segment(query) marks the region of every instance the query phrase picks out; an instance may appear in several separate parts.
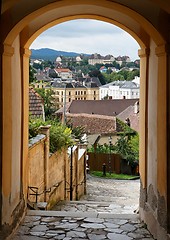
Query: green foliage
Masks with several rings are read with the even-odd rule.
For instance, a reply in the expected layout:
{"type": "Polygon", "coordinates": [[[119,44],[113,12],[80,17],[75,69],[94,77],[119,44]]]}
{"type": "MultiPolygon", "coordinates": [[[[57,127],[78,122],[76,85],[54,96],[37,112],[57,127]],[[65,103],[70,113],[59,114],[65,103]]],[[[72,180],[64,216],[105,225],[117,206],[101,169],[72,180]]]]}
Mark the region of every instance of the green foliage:
{"type": "Polygon", "coordinates": [[[103,172],[99,171],[91,171],[93,172],[89,172],[93,175],[99,177],[111,178],[121,180],[132,180],[138,178],[138,177],[132,175],[120,174],[111,173],[110,175],[110,173],[106,173],[106,176],[103,176],[103,172]]]}
{"type": "Polygon", "coordinates": [[[98,77],[102,85],[105,85],[106,83],[106,81],[104,76],[99,70],[95,70],[90,72],[89,71],[89,76],[92,77],[98,77]]]}
{"type": "Polygon", "coordinates": [[[90,146],[92,147],[88,149],[88,152],[92,152],[95,153],[93,152],[100,153],[114,153],[115,151],[115,146],[111,144],[112,145],[109,145],[105,143],[106,144],[102,144],[104,145],[97,144],[96,149],[94,146],[90,146]]]}
{"type": "Polygon", "coordinates": [[[60,150],[69,146],[73,145],[73,140],[71,136],[72,131],[71,130],[71,129],[63,125],[59,124],[57,125],[51,125],[50,132],[50,152],[55,152],[56,150],[60,150]]]}
{"type": "Polygon", "coordinates": [[[121,155],[122,158],[126,160],[129,164],[133,166],[136,163],[134,162],[138,162],[139,158],[139,137],[137,133],[132,135],[128,132],[126,132],[121,135],[120,136],[115,145],[116,148],[115,149],[117,153],[121,155]]]}
{"type": "Polygon", "coordinates": [[[40,126],[51,125],[50,130],[50,152],[55,153],[53,152],[61,150],[62,148],[66,148],[69,146],[73,145],[74,143],[72,136],[72,130],[64,125],[63,125],[55,119],[56,120],[49,120],[45,122],[44,122],[40,119],[30,119],[29,122],[29,138],[35,137],[36,135],[40,133],[40,126]]]}
{"type": "Polygon", "coordinates": [[[33,65],[33,69],[34,68],[38,70],[38,69],[43,70],[43,68],[42,64],[38,63],[35,63],[34,61],[33,65]]]}
{"type": "Polygon", "coordinates": [[[44,121],[40,118],[31,118],[30,116],[29,121],[29,139],[34,137],[39,134],[39,130],[40,126],[42,126],[46,125],[44,121]]]}
{"type": "Polygon", "coordinates": [[[35,81],[35,79],[34,75],[36,72],[32,66],[30,64],[29,67],[29,83],[31,83],[35,81]]]}
{"type": "Polygon", "coordinates": [[[73,127],[71,123],[70,122],[69,120],[66,124],[68,128],[70,128],[72,131],[72,137],[73,135],[74,139],[78,139],[80,143],[83,143],[83,140],[82,139],[85,133],[85,130],[83,126],[81,126],[73,127]]]}
{"type": "Polygon", "coordinates": [[[54,91],[51,89],[45,90],[47,89],[41,88],[41,89],[39,88],[37,89],[35,89],[39,95],[43,98],[44,102],[44,105],[45,117],[48,117],[52,115],[55,111],[54,101],[53,94],[54,96],[54,91]]]}

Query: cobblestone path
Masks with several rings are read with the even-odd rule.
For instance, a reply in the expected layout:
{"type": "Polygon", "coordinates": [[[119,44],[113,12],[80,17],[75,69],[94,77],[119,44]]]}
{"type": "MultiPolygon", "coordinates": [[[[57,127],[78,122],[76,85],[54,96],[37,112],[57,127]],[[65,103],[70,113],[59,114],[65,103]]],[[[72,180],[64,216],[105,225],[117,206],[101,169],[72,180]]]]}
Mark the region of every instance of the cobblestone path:
{"type": "Polygon", "coordinates": [[[77,240],[83,240],[87,239],[94,240],[133,240],[137,239],[144,240],[149,240],[153,239],[143,223],[140,222],[138,215],[134,213],[134,209],[138,206],[139,188],[139,180],[131,181],[115,181],[107,179],[102,180],[88,176],[87,187],[87,195],[78,202],[74,202],[56,205],[56,211],[28,211],[27,215],[18,230],[12,238],[14,240],[41,240],[48,239],[53,240],[57,239],[70,240],[72,239],[77,240]],[[128,208],[125,207],[127,204],[128,208]]]}

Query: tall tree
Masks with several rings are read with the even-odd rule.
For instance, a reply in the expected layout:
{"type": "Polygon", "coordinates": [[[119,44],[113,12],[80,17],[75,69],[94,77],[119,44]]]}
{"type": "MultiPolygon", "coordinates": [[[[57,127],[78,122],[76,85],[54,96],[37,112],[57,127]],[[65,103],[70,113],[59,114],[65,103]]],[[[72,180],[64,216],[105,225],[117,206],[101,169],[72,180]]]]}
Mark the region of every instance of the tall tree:
{"type": "Polygon", "coordinates": [[[44,101],[44,106],[45,116],[50,118],[55,111],[54,100],[53,94],[54,96],[54,91],[51,89],[45,90],[47,89],[41,88],[43,89],[36,89],[37,93],[40,94],[41,98],[42,97],[44,101]]]}

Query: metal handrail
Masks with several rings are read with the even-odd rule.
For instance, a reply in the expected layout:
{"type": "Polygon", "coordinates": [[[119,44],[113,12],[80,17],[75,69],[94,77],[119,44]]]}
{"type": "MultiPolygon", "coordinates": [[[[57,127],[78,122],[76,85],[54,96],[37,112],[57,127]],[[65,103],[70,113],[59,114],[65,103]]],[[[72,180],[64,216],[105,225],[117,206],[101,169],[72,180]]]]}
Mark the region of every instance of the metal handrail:
{"type": "Polygon", "coordinates": [[[38,202],[38,196],[39,196],[45,193],[50,193],[52,190],[52,188],[57,188],[61,185],[60,184],[65,180],[58,182],[50,187],[50,188],[47,189],[42,191],[43,192],[38,193],[38,189],[40,189],[38,187],[30,186],[28,186],[28,190],[29,189],[34,193],[29,193],[28,191],[27,195],[27,200],[28,198],[28,196],[31,195],[35,196],[36,198],[35,204],[36,203],[38,202]],[[37,190],[34,190],[35,189],[37,190]]]}

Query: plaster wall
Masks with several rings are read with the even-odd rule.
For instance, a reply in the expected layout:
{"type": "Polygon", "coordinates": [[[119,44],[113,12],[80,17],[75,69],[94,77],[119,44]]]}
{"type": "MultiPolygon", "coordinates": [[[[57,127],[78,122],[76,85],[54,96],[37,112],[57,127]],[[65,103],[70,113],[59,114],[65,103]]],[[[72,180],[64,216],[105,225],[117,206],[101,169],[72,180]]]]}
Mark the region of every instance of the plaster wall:
{"type": "MultiPolygon", "coordinates": [[[[12,46],[6,46],[6,50],[4,54],[3,59],[4,64],[8,62],[8,68],[6,64],[4,75],[6,81],[3,85],[3,108],[4,112],[3,116],[6,121],[7,122],[3,124],[4,142],[6,141],[9,143],[3,145],[3,155],[5,159],[5,163],[3,167],[2,174],[2,181],[4,182],[2,198],[3,198],[3,216],[2,223],[9,223],[10,215],[14,210],[20,202],[21,198],[21,180],[22,182],[21,173],[21,110],[22,100],[21,91],[22,93],[21,84],[21,72],[20,49],[20,41],[19,36],[14,41],[12,46]]],[[[11,218],[11,223],[13,220],[11,218]]]]}
{"type": "Polygon", "coordinates": [[[47,209],[51,209],[56,203],[62,200],[65,200],[65,158],[67,158],[67,155],[65,151],[61,151],[63,152],[56,152],[52,154],[49,158],[48,173],[49,173],[48,180],[48,184],[47,189],[50,189],[50,191],[47,198],[48,202],[47,209]]]}
{"type": "Polygon", "coordinates": [[[153,186],[155,191],[156,191],[157,181],[157,106],[155,103],[157,100],[157,70],[158,62],[157,57],[155,54],[155,46],[154,42],[151,41],[150,49],[149,64],[149,71],[148,76],[149,74],[148,81],[149,81],[148,88],[148,147],[148,155],[147,160],[148,158],[147,165],[148,163],[147,168],[148,169],[147,176],[147,183],[148,187],[151,183],[153,186]]]}
{"type": "MultiPolygon", "coordinates": [[[[44,174],[45,166],[45,158],[44,160],[45,155],[44,153],[45,135],[43,139],[42,139],[31,147],[29,150],[29,167],[28,186],[33,187],[37,187],[38,189],[38,193],[43,192],[45,187],[45,183],[44,185],[45,179],[45,172],[44,174]]],[[[31,202],[35,202],[36,201],[35,196],[32,196],[28,194],[28,198],[31,202]]],[[[44,196],[43,194],[39,196],[38,197],[38,202],[44,201],[44,196]]],[[[28,193],[32,194],[33,193],[32,191],[28,189],[28,193]]]]}
{"type": "Polygon", "coordinates": [[[84,195],[85,194],[86,182],[86,175],[85,170],[86,172],[85,165],[85,156],[84,153],[78,161],[78,168],[77,175],[78,179],[77,194],[77,198],[80,199],[80,197],[84,195]]]}
{"type": "Polygon", "coordinates": [[[15,204],[15,208],[20,198],[21,176],[21,106],[22,102],[21,93],[22,89],[21,88],[21,76],[20,72],[21,72],[20,51],[20,40],[18,36],[13,44],[14,49],[15,49],[13,58],[12,59],[12,73],[13,71],[12,78],[12,90],[13,94],[12,99],[12,114],[13,118],[12,123],[13,132],[12,137],[12,141],[16,143],[14,145],[13,143],[12,153],[13,151],[12,158],[12,177],[11,182],[12,180],[11,193],[11,202],[15,204]]]}

